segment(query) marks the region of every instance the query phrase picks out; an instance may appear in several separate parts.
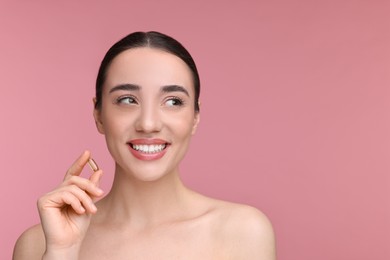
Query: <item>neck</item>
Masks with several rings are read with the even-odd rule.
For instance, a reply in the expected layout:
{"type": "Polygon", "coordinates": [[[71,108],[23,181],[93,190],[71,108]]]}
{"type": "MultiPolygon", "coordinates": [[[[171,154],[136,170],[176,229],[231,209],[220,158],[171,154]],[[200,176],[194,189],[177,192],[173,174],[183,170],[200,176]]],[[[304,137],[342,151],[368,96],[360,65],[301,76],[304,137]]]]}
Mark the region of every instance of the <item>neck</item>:
{"type": "Polygon", "coordinates": [[[134,178],[133,175],[125,173],[117,169],[115,175],[113,185],[111,190],[104,200],[105,213],[106,217],[118,223],[141,227],[151,226],[177,219],[185,215],[191,191],[184,186],[180,178],[177,170],[156,180],[150,181],[145,181],[134,178]]]}

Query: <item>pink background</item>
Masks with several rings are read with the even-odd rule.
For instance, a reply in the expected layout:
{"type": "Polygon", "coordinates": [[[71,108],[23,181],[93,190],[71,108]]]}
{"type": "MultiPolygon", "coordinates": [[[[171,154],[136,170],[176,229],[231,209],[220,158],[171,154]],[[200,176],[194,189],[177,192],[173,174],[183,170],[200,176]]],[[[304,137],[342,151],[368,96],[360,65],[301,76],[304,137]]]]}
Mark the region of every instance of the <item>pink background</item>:
{"type": "Polygon", "coordinates": [[[256,206],[269,216],[275,227],[279,259],[352,260],[390,260],[390,90],[390,2],[377,0],[353,1],[189,1],[164,1],[12,1],[0,3],[0,110],[1,184],[0,259],[10,259],[15,241],[22,231],[39,220],[36,208],[36,199],[59,183],[68,167],[83,149],[90,148],[96,160],[105,171],[104,188],[108,190],[111,182],[113,165],[106,149],[103,137],[96,132],[92,116],[92,99],[98,66],[106,50],[116,41],[130,32],[141,30],[159,30],[180,40],[192,53],[199,67],[202,83],[201,125],[182,168],[182,176],[187,185],[210,196],[256,206]]]}

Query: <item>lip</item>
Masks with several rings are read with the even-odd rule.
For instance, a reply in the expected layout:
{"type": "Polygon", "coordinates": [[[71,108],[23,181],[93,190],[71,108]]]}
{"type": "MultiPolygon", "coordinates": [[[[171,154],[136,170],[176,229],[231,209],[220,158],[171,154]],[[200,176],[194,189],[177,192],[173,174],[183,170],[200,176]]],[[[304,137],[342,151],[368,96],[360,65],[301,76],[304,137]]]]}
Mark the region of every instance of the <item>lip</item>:
{"type": "Polygon", "coordinates": [[[152,138],[143,138],[139,139],[134,139],[129,141],[128,143],[135,144],[143,144],[148,145],[157,144],[155,145],[164,144],[168,144],[168,142],[162,139],[152,138]]]}
{"type": "Polygon", "coordinates": [[[140,160],[147,161],[157,160],[163,157],[167,151],[168,148],[170,144],[166,141],[162,139],[150,138],[146,138],[144,139],[134,139],[127,142],[129,149],[133,156],[140,160]],[[166,146],[162,151],[154,153],[144,153],[140,151],[133,149],[132,145],[162,145],[160,144],[165,144],[166,146]]]}

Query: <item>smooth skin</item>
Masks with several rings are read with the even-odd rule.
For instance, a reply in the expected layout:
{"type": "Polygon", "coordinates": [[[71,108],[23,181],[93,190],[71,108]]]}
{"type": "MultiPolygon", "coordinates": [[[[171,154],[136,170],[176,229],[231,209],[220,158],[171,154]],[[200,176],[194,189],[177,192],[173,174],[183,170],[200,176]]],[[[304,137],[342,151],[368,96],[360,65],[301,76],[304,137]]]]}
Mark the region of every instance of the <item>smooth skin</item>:
{"type": "Polygon", "coordinates": [[[120,53],[113,61],[108,70],[103,92],[102,107],[93,111],[98,131],[105,136],[108,148],[116,164],[114,182],[111,190],[103,198],[103,192],[99,188],[99,182],[103,172],[99,170],[86,179],[79,176],[91,155],[88,151],[84,152],[69,169],[62,184],[53,191],[41,197],[37,202],[42,223],[25,231],[17,241],[14,251],[14,260],[55,259],[189,259],[249,259],[276,260],[274,235],[271,223],[263,213],[253,207],[216,200],[199,194],[185,187],[179,176],[179,164],[186,153],[192,136],[196,131],[200,116],[194,109],[194,91],[191,72],[185,63],[177,57],[164,51],[146,47],[140,47],[120,53]],[[130,151],[129,142],[135,139],[149,139],[156,138],[164,140],[170,144],[162,158],[150,161],[137,159],[130,151]],[[171,89],[163,88],[171,85],[180,86],[183,90],[171,89]],[[125,84],[138,87],[129,89],[116,87],[125,84]]]}

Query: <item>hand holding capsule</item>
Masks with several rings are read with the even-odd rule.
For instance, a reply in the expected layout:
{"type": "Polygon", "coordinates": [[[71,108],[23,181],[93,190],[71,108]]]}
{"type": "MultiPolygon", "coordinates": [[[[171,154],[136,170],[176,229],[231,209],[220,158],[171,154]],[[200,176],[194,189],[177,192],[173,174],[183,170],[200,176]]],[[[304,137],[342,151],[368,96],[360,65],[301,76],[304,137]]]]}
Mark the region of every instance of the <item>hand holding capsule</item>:
{"type": "Polygon", "coordinates": [[[62,183],[54,190],[39,198],[38,203],[38,208],[42,226],[45,235],[46,243],[46,249],[45,256],[56,254],[65,254],[68,256],[76,257],[82,241],[88,228],[92,214],[96,213],[97,209],[93,201],[103,195],[103,191],[98,187],[102,172],[94,161],[90,157],[90,152],[85,151],[73,164],[67,172],[62,183]],[[84,178],[79,176],[88,161],[94,171],[89,179],[84,178]]]}

